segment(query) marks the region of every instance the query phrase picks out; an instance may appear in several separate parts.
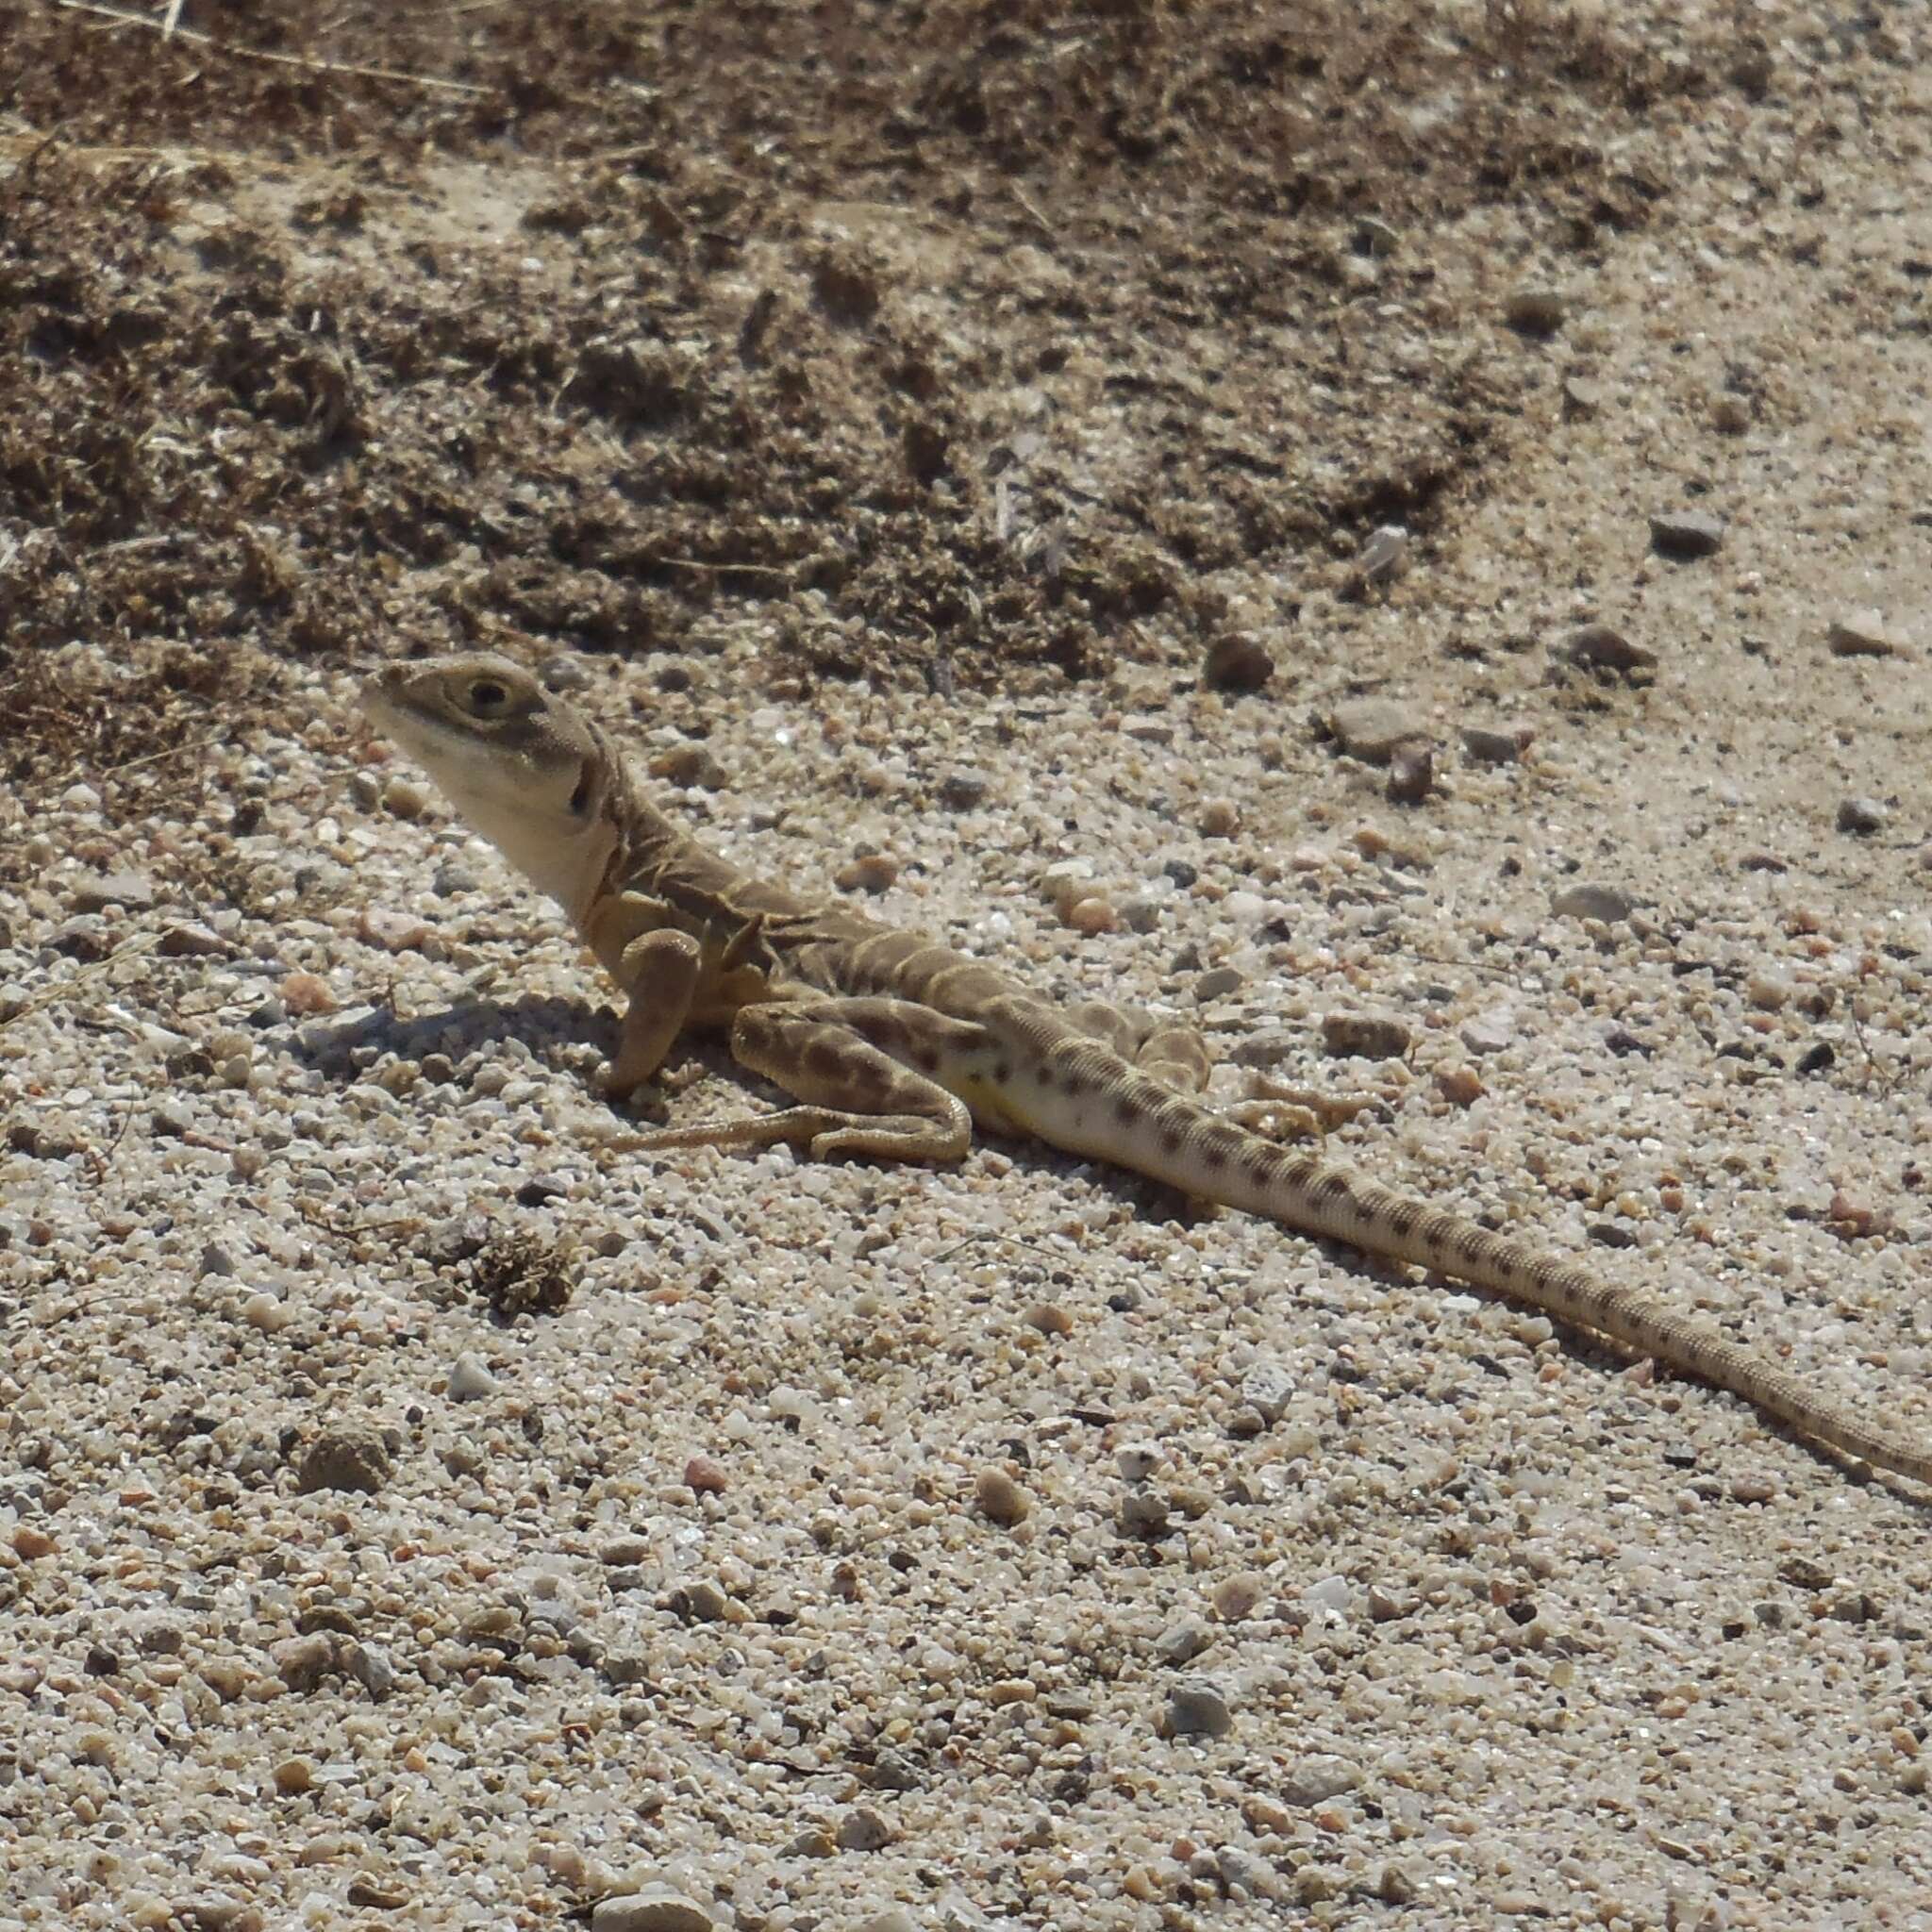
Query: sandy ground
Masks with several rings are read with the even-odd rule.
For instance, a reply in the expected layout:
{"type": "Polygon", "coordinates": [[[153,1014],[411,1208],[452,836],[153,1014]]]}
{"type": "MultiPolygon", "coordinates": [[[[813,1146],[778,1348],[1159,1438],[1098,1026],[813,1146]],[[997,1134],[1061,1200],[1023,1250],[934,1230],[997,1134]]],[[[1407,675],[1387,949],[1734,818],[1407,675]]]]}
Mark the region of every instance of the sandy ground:
{"type": "MultiPolygon", "coordinates": [[[[55,5],[15,5],[0,36],[0,1924],[45,1926],[783,1928],[1931,1925],[1926,1502],[1519,1311],[1023,1145],[987,1142],[958,1171],[802,1166],[787,1152],[639,1158],[591,1083],[615,1017],[562,926],[354,718],[354,682],[381,655],[487,643],[571,679],[711,841],[787,882],[829,882],[1067,998],[1099,993],[1193,1012],[1227,1058],[1218,1093],[1267,1079],[1369,1103],[1329,1128],[1331,1153],[1707,1314],[1856,1406],[1932,1440],[1926,759],[1932,732],[1932,32],[1914,8],[658,7],[244,8],[190,4],[177,37],[55,5]],[[1391,769],[1350,748],[1369,699],[1433,756],[1391,769]],[[1259,691],[1210,689],[1208,653],[1273,668],[1259,691]],[[1370,1059],[1331,1030],[1347,1014],[1391,1023],[1370,1059]]],[[[680,1063],[673,1118],[725,1117],[774,1099],[704,1045],[680,1063]]]]}

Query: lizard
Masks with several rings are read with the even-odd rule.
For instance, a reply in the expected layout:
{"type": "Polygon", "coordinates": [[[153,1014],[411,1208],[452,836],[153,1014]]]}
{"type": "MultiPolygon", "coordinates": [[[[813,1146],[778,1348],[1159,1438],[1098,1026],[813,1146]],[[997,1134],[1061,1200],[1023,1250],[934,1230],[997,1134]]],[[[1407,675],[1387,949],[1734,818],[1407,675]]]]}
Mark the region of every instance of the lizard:
{"type": "Polygon", "coordinates": [[[1282,1143],[1199,1097],[1211,1070],[1195,1029],[1101,1003],[1068,1008],[1037,996],[984,962],[848,908],[758,878],[690,836],[649,800],[609,733],[510,659],[491,654],[389,662],[362,687],[368,719],[427,772],[465,821],[564,911],[626,1000],[619,1038],[603,1084],[620,1101],[655,1077],[687,1029],[726,1029],[734,1060],[789,1094],[793,1105],[727,1124],[668,1127],[625,1138],[625,1151],[795,1144],[810,1156],[947,1162],[965,1158],[975,1127],[1031,1138],[1067,1154],[1112,1164],[1201,1199],[1450,1278],[1541,1312],[1739,1397],[1835,1455],[1932,1485],[1932,1450],[1809,1388],[1788,1369],[1700,1319],[1534,1242],[1491,1229],[1298,1145],[1282,1143]]]}

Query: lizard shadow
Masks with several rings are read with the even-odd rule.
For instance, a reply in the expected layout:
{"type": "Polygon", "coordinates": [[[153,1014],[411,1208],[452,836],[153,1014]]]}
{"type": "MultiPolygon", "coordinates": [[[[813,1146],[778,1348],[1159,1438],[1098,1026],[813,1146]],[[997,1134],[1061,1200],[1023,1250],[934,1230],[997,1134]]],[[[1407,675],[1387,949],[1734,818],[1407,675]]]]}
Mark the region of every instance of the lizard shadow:
{"type": "MultiPolygon", "coordinates": [[[[1188,1228],[1241,1212],[1109,1164],[1059,1154],[1028,1138],[975,1134],[975,1143],[1028,1150],[1035,1162],[1078,1174],[1097,1191],[1127,1208],[1139,1223],[1173,1222],[1188,1228]]],[[[1423,1287],[1427,1292],[1468,1297],[1522,1315],[1525,1304],[1509,1294],[1359,1249],[1348,1242],[1276,1222],[1273,1229],[1282,1239],[1319,1247],[1331,1266],[1385,1289],[1423,1287]]],[[[1923,1519],[1932,1520],[1932,1498],[1907,1475],[1845,1456],[1779,1421],[1760,1414],[1755,1420],[1767,1433],[1799,1449],[1857,1488],[1879,1488],[1923,1519]]],[[[1552,1316],[1554,1335],[1565,1357],[1603,1380],[1605,1403],[1624,1391],[1622,1378],[1638,1364],[1631,1354],[1587,1328],[1552,1316]]],[[[1711,1472],[1710,1456],[1702,1449],[1662,1447],[1661,1460],[1689,1476],[1711,1472]]],[[[1654,1387],[1681,1386],[1729,1402],[1742,1401],[1734,1393],[1658,1366],[1654,1387]]],[[[1521,1369],[1479,1349],[1467,1358],[1471,1367],[1504,1384],[1520,1379],[1521,1369]]],[[[1393,1382],[1378,1390],[1372,1374],[1343,1373],[1331,1364],[1334,1378],[1362,1384],[1368,1392],[1399,1397],[1413,1391],[1393,1382]]],[[[1604,1427],[1614,1428],[1614,1419],[1606,1413],[1604,1427]]],[[[862,1158],[846,1164],[872,1165],[862,1158]]]]}
{"type": "MultiPolygon", "coordinates": [[[[527,994],[503,1001],[482,998],[406,1018],[384,1007],[297,1027],[291,1049],[303,1062],[331,1077],[358,1080],[384,1051],[415,1060],[436,1052],[453,1060],[499,1047],[508,1037],[525,1041],[536,1063],[579,1078],[565,1056],[589,1044],[606,1060],[616,1050],[620,1023],[614,1008],[555,996],[527,994]]],[[[1044,1167],[1081,1172],[1091,1187],[1129,1208],[1137,1221],[1194,1225],[1231,1211],[1131,1172],[1051,1150],[1025,1137],[975,1133],[974,1143],[1022,1150],[1044,1167]]],[[[706,1033],[684,1039],[675,1087],[688,1088],[693,1074],[732,1087],[744,1102],[735,1112],[757,1111],[788,1096],[736,1062],[724,1037],[706,1033]]],[[[1930,1517],[1932,1503],[1907,1478],[1840,1457],[1796,1431],[1767,1421],[1766,1428],[1840,1471],[1859,1486],[1875,1485],[1930,1517]]],[[[1319,1244],[1335,1265],[1362,1279],[1387,1286],[1416,1279],[1405,1266],[1281,1223],[1282,1238],[1319,1244]]],[[[1554,1324],[1565,1355],[1612,1384],[1632,1365],[1630,1357],[1585,1329],[1557,1320],[1554,1324]]],[[[1508,1295],[1429,1273],[1424,1278],[1432,1289],[1518,1310],[1523,1305],[1508,1295]]],[[[662,1120],[663,1090],[653,1082],[631,1106],[611,1106],[614,1121],[662,1120]]],[[[1515,1372],[1485,1353],[1470,1358],[1483,1374],[1507,1381],[1515,1372]]],[[[1674,1467],[1694,1473],[1704,1457],[1689,1450],[1666,1456],[1674,1467]]],[[[838,1164],[865,1167],[885,1164],[861,1158],[838,1164]]]]}
{"type": "Polygon", "coordinates": [[[366,1073],[370,1059],[386,1052],[418,1061],[435,1052],[456,1061],[477,1053],[487,1057],[509,1039],[522,1040],[541,1065],[561,1066],[565,1050],[590,1044],[608,1057],[617,1044],[618,1021],[613,1008],[591,1008],[584,1002],[550,995],[526,994],[505,1000],[480,998],[404,1017],[386,1006],[307,1023],[295,1030],[291,1052],[306,1065],[332,1078],[354,1080],[366,1073]]]}

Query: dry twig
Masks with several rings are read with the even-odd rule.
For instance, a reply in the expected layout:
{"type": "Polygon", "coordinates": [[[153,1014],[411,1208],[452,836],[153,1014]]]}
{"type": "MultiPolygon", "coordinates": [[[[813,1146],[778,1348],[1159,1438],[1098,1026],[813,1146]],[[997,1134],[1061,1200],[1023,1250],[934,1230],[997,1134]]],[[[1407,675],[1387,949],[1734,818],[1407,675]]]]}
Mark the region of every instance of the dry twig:
{"type": "Polygon", "coordinates": [[[218,40],[212,34],[178,25],[179,4],[171,5],[165,19],[155,19],[101,4],[99,0],[53,0],[59,8],[86,13],[124,25],[163,32],[163,37],[192,42],[226,57],[296,67],[307,71],[340,75],[473,95],[485,95],[491,91],[481,85],[391,69],[244,46],[218,40]]]}

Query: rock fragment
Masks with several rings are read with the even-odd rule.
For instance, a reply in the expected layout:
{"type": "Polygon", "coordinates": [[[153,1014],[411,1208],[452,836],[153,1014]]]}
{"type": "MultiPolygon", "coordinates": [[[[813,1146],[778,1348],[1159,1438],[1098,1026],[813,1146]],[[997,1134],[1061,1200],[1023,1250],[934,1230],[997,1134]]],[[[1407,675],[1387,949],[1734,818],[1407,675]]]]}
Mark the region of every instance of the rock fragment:
{"type": "Polygon", "coordinates": [[[77,883],[71,902],[74,911],[84,914],[98,913],[113,907],[130,910],[145,909],[154,904],[156,893],[154,884],[142,874],[123,871],[87,878],[77,883]]]}
{"type": "Polygon", "coordinates": [[[715,1922],[709,1911],[690,1898],[663,1885],[653,1885],[636,1892],[603,1899],[591,1909],[590,1932],[713,1932],[715,1922]]]}
{"type": "Polygon", "coordinates": [[[1656,667],[1657,655],[1647,647],[1634,642],[1607,623],[1593,622],[1572,630],[1560,649],[1570,661],[1585,668],[1628,673],[1656,667]]]}
{"type": "Polygon", "coordinates": [[[1626,920],[1634,908],[1634,900],[1621,889],[1602,882],[1577,880],[1553,895],[1552,909],[1556,915],[1610,923],[1626,920]]]}
{"type": "Polygon", "coordinates": [[[990,1467],[981,1471],[975,1479],[974,1499],[979,1511],[990,1521],[1005,1527],[1013,1527],[1024,1522],[1031,1512],[1031,1499],[1016,1479],[1006,1471],[997,1467],[990,1467]]]}
{"type": "Polygon", "coordinates": [[[1726,526],[1725,520],[1707,512],[1685,509],[1654,513],[1649,520],[1652,549],[1657,554],[1674,560],[1693,560],[1712,556],[1722,545],[1726,526]]]}
{"type": "Polygon", "coordinates": [[[1398,747],[1425,737],[1420,723],[1407,708],[1394,700],[1376,697],[1344,699],[1329,708],[1320,720],[1324,727],[1344,752],[1374,764],[1386,764],[1398,747]]]}
{"type": "Polygon", "coordinates": [[[373,1493],[379,1491],[391,1474],[391,1455],[382,1433],[370,1424],[345,1421],[324,1428],[303,1456],[298,1472],[298,1489],[304,1492],[330,1490],[373,1493]]]}
{"type": "Polygon", "coordinates": [[[1169,1736],[1220,1738],[1229,1735],[1234,1726],[1234,1715],[1226,1696],[1215,1682],[1206,1677],[1189,1677],[1176,1685],[1169,1691],[1164,1728],[1169,1736]]]}
{"type": "Polygon", "coordinates": [[[1541,340],[1553,335],[1563,325],[1570,308],[1569,299],[1561,290],[1546,284],[1531,283],[1521,285],[1510,291],[1504,304],[1504,318],[1509,327],[1525,336],[1541,340]]]}
{"type": "Polygon", "coordinates": [[[1845,614],[1832,622],[1826,630],[1826,642],[1833,655],[1842,658],[1861,657],[1881,658],[1905,655],[1905,647],[1876,610],[1861,610],[1845,614]]]}
{"type": "Polygon", "coordinates": [[[1393,1016],[1340,1011],[1324,1015],[1322,1024],[1323,1043],[1331,1056],[1386,1059],[1406,1058],[1412,1042],[1408,1027],[1393,1016]]]}
{"type": "Polygon", "coordinates": [[[1497,764],[1514,762],[1520,758],[1529,741],[1527,732],[1523,726],[1510,730],[1480,725],[1463,726],[1460,736],[1467,756],[1477,762],[1497,764]]]}

